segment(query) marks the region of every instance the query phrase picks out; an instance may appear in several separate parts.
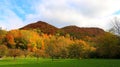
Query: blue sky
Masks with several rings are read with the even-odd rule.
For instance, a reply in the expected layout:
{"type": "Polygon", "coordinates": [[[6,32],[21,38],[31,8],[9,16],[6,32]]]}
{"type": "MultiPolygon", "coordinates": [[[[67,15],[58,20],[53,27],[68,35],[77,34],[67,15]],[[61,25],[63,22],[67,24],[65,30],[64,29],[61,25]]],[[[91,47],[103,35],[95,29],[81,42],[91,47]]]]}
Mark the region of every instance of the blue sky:
{"type": "Polygon", "coordinates": [[[33,23],[40,20],[43,21],[48,22],[48,23],[60,28],[65,26],[72,25],[76,25],[82,27],[98,27],[106,30],[110,28],[110,21],[115,17],[120,17],[120,0],[58,0],[60,1],[56,0],[0,0],[0,27],[3,27],[1,28],[9,30],[13,29],[17,29],[28,24],[33,23]]]}

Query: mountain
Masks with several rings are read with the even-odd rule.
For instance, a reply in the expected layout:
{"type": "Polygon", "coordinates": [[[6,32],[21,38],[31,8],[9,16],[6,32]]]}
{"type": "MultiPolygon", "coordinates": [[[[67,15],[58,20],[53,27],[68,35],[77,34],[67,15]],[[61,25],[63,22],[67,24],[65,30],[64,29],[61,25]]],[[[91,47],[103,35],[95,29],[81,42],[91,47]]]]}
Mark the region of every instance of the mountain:
{"type": "Polygon", "coordinates": [[[54,26],[42,21],[37,21],[39,22],[29,24],[19,29],[29,30],[30,29],[40,29],[41,31],[42,32],[48,34],[52,34],[53,35],[57,33],[61,33],[59,34],[62,35],[70,34],[70,36],[80,39],[78,38],[81,38],[85,36],[95,37],[103,34],[105,31],[99,28],[91,28],[93,27],[89,28],[85,28],[74,26],[67,26],[62,28],[58,28],[54,26]]]}
{"type": "Polygon", "coordinates": [[[54,26],[42,21],[37,21],[39,22],[29,24],[19,29],[29,30],[32,29],[40,29],[41,31],[42,32],[48,34],[55,34],[57,31],[59,29],[54,26]]]}
{"type": "Polygon", "coordinates": [[[69,33],[70,35],[76,37],[77,38],[81,38],[85,36],[95,37],[98,36],[102,35],[106,32],[105,31],[99,28],[93,28],[95,27],[87,28],[80,27],[74,26],[68,26],[61,28],[65,33],[69,33]]]}

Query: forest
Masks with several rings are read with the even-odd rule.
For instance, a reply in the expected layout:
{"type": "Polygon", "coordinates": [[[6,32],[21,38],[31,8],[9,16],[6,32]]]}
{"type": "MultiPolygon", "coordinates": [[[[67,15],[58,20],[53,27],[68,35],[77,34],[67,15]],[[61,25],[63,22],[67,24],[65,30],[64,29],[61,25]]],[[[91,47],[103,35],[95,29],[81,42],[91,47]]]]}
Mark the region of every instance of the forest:
{"type": "Polygon", "coordinates": [[[100,35],[92,36],[90,34],[93,33],[89,31],[89,33],[87,32],[89,35],[79,35],[81,34],[77,35],[75,34],[77,33],[73,33],[72,35],[70,33],[66,33],[62,34],[61,33],[60,31],[53,34],[49,34],[44,32],[37,28],[35,29],[23,29],[9,30],[11,31],[3,30],[1,27],[0,32],[0,58],[7,57],[14,57],[12,58],[16,59],[16,57],[36,57],[37,59],[42,58],[51,58],[52,60],[57,59],[83,59],[94,58],[111,59],[120,59],[120,36],[117,35],[110,31],[109,32],[105,32],[100,35]],[[77,36],[72,36],[74,35],[76,35],[77,36]],[[77,38],[78,37],[80,38],[77,38]]]}

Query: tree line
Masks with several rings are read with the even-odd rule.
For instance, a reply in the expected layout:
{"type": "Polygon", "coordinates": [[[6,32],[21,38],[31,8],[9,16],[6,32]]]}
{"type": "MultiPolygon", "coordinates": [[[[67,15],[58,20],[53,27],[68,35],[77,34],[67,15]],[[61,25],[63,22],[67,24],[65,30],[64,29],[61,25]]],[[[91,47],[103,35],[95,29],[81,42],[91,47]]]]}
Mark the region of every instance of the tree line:
{"type": "MultiPolygon", "coordinates": [[[[93,58],[106,58],[110,59],[113,58],[117,59],[120,58],[120,36],[109,32],[105,32],[103,35],[95,37],[91,37],[87,36],[83,38],[79,39],[73,38],[68,34],[64,35],[66,36],[57,35],[60,33],[58,33],[55,35],[50,35],[43,33],[38,29],[30,30],[14,30],[8,31],[0,29],[0,58],[5,57],[13,57],[15,59],[17,57],[22,57],[24,56],[25,58],[29,56],[32,57],[36,57],[38,60],[40,57],[45,58],[51,58],[52,60],[57,59],[64,59],[69,58],[76,59],[93,58]]],[[[113,28],[116,29],[116,27],[113,28]]]]}

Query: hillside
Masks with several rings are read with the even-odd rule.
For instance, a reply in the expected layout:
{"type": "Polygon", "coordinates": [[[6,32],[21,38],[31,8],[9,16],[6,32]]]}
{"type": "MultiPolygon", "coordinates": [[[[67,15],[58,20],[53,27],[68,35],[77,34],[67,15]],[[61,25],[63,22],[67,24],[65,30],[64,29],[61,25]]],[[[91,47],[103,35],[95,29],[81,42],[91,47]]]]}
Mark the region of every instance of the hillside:
{"type": "Polygon", "coordinates": [[[83,36],[88,36],[93,37],[101,35],[104,33],[104,30],[103,30],[99,28],[85,28],[74,26],[67,26],[62,28],[58,28],[54,26],[42,21],[37,21],[39,22],[29,24],[19,29],[26,29],[24,30],[35,29],[40,29],[43,33],[50,34],[55,35],[53,34],[59,33],[63,35],[68,34],[69,34],[74,37],[79,39],[80,38],[85,37],[83,36]]]}
{"type": "Polygon", "coordinates": [[[29,30],[32,29],[40,29],[41,31],[42,32],[48,34],[55,34],[57,32],[58,28],[56,28],[56,27],[51,25],[47,23],[42,21],[37,21],[39,22],[29,24],[19,29],[29,30]]]}
{"type": "Polygon", "coordinates": [[[89,28],[85,28],[74,26],[67,26],[62,28],[61,28],[65,33],[69,33],[72,37],[73,36],[77,38],[80,38],[86,36],[95,37],[103,34],[104,32],[105,31],[99,28],[95,28],[93,27],[89,28]]]}

